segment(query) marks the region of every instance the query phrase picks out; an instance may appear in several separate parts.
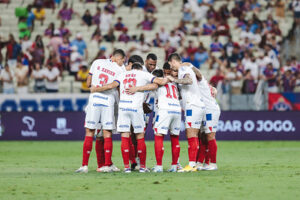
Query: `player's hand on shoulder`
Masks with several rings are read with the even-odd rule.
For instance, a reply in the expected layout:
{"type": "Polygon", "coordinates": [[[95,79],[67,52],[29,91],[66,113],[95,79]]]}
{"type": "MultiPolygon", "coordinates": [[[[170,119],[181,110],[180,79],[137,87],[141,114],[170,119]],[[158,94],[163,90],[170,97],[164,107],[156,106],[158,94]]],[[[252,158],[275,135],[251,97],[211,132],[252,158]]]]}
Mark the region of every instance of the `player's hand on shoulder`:
{"type": "Polygon", "coordinates": [[[170,82],[174,82],[175,78],[171,76],[166,76],[166,77],[170,82]]]}
{"type": "Polygon", "coordinates": [[[126,94],[130,94],[131,95],[137,92],[137,88],[135,87],[130,87],[125,89],[126,94]]]}
{"type": "Polygon", "coordinates": [[[96,86],[92,85],[90,88],[90,92],[93,93],[95,93],[97,88],[96,86]]]}

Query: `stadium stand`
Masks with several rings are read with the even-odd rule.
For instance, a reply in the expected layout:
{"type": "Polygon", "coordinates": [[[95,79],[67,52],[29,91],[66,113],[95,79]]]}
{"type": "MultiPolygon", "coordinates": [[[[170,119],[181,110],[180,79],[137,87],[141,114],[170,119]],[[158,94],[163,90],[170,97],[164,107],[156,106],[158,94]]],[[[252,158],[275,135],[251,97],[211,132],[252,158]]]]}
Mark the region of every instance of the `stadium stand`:
{"type": "MultiPolygon", "coordinates": [[[[46,63],[58,68],[60,73],[58,78],[59,92],[68,93],[80,92],[82,85],[76,74],[82,65],[88,65],[96,58],[108,58],[113,49],[118,48],[126,49],[127,55],[138,54],[146,58],[147,53],[152,52],[158,55],[158,67],[162,67],[168,54],[176,51],[181,54],[184,62],[190,62],[200,69],[204,75],[213,85],[217,87],[222,95],[230,94],[231,103],[246,97],[237,97],[242,94],[253,95],[260,80],[267,84],[263,87],[268,92],[291,91],[300,91],[299,64],[297,57],[285,56],[290,47],[283,44],[293,40],[293,34],[299,30],[299,15],[295,1],[235,0],[178,0],[162,1],[138,0],[131,5],[132,1],[125,1],[117,0],[111,1],[47,0],[11,0],[0,3],[1,14],[0,39],[2,72],[1,77],[9,77],[4,68],[5,62],[9,64],[10,73],[14,73],[17,61],[26,66],[28,70],[27,76],[29,81],[22,84],[29,88],[29,92],[37,92],[36,88],[40,78],[33,78],[32,73],[35,65],[38,61],[42,69],[46,68],[46,63]],[[10,33],[14,36],[16,42],[8,42],[10,33]],[[86,11],[92,14],[86,16],[86,11]],[[63,23],[60,19],[65,19],[63,23]]],[[[14,75],[14,91],[17,91],[17,81],[14,75]]],[[[6,82],[2,87],[4,93],[7,86],[6,82]]],[[[288,54],[293,55],[293,51],[288,54]]]]}

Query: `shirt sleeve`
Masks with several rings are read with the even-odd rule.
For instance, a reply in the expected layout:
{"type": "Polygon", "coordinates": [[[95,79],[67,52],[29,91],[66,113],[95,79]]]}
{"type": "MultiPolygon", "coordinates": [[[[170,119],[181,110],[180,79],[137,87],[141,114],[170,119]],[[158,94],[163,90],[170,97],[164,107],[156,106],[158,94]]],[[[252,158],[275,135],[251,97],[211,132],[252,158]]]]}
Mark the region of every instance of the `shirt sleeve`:
{"type": "Polygon", "coordinates": [[[149,73],[145,72],[145,77],[147,81],[153,83],[153,82],[156,77],[149,73]]]}
{"type": "Polygon", "coordinates": [[[94,61],[91,66],[89,71],[89,75],[93,75],[94,72],[96,68],[96,61],[94,61]]]}
{"type": "Polygon", "coordinates": [[[115,78],[114,82],[115,81],[120,85],[122,77],[122,74],[120,74],[115,78]]]}

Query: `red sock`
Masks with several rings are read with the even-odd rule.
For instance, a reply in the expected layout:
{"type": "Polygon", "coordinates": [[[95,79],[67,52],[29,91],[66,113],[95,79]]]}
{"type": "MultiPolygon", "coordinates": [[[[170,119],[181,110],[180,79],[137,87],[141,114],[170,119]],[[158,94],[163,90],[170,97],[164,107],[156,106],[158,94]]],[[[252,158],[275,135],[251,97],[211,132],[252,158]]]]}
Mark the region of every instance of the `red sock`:
{"type": "Polygon", "coordinates": [[[96,139],[96,142],[95,147],[97,160],[98,168],[102,168],[100,167],[104,166],[105,162],[104,145],[104,140],[102,139],[98,140],[100,139],[96,139]]]}
{"type": "Polygon", "coordinates": [[[82,166],[88,165],[88,163],[91,151],[92,151],[93,141],[93,137],[89,136],[85,136],[85,138],[83,146],[83,153],[82,166]]]}
{"type": "Polygon", "coordinates": [[[171,135],[170,137],[171,141],[172,151],[172,165],[177,165],[180,154],[179,136],[171,135]]]}
{"type": "Polygon", "coordinates": [[[124,166],[125,168],[129,168],[129,145],[131,138],[123,137],[121,137],[121,149],[123,160],[124,166]]]}
{"type": "Polygon", "coordinates": [[[206,152],[206,144],[205,146],[201,140],[200,138],[199,145],[198,157],[197,161],[201,163],[203,163],[205,158],[206,152]]]}
{"type": "Polygon", "coordinates": [[[205,145],[205,164],[207,164],[207,166],[210,162],[209,154],[208,145],[205,145]]]}
{"type": "Polygon", "coordinates": [[[134,163],[136,164],[136,158],[135,160],[136,155],[135,157],[136,154],[135,151],[135,147],[133,143],[132,144],[132,140],[133,139],[129,138],[129,148],[130,146],[129,151],[129,156],[131,164],[135,164],[134,163]]]}
{"type": "Polygon", "coordinates": [[[113,147],[112,142],[112,138],[104,138],[104,144],[105,160],[105,166],[111,166],[112,164],[112,159],[111,161],[113,147]]]}
{"type": "Polygon", "coordinates": [[[140,159],[140,166],[141,168],[145,168],[146,166],[146,146],[144,138],[140,139],[137,140],[137,145],[138,155],[140,159]]]}
{"type": "Polygon", "coordinates": [[[212,140],[208,141],[209,156],[210,158],[211,163],[216,163],[217,146],[217,144],[215,138],[214,140],[212,140]]]}
{"type": "Polygon", "coordinates": [[[193,138],[188,138],[188,147],[189,161],[192,162],[196,162],[197,154],[198,154],[199,142],[198,137],[191,137],[193,138]]]}
{"type": "Polygon", "coordinates": [[[164,149],[163,144],[164,138],[163,136],[159,136],[155,135],[155,153],[157,164],[157,165],[161,166],[162,164],[162,160],[164,152],[164,149]]]}

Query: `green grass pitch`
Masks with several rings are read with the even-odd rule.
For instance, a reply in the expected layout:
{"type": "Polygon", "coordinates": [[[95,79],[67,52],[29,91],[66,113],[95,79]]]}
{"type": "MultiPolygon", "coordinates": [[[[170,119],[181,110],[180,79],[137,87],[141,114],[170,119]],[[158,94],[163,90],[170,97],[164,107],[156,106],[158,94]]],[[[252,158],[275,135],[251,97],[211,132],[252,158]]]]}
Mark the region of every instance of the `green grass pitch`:
{"type": "MultiPolygon", "coordinates": [[[[91,155],[88,174],[75,174],[74,171],[80,166],[81,160],[82,142],[0,142],[0,199],[44,199],[97,199],[101,200],[114,199],[163,199],[167,200],[172,199],[212,199],[216,200],[221,199],[300,199],[300,142],[218,142],[218,171],[205,171],[189,173],[170,173],[166,172],[158,174],[152,173],[142,174],[135,172],[130,174],[118,173],[101,174],[96,172],[96,161],[94,148],[91,155]]],[[[123,170],[120,148],[120,142],[114,142],[113,162],[123,170]]],[[[153,142],[147,142],[147,166],[152,167],[155,163],[153,142]]],[[[165,141],[164,170],[168,170],[171,160],[170,143],[165,141]]],[[[181,141],[181,165],[187,164],[187,141],[181,141]]]]}

